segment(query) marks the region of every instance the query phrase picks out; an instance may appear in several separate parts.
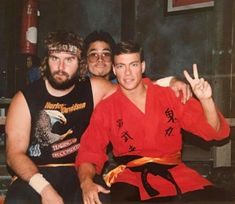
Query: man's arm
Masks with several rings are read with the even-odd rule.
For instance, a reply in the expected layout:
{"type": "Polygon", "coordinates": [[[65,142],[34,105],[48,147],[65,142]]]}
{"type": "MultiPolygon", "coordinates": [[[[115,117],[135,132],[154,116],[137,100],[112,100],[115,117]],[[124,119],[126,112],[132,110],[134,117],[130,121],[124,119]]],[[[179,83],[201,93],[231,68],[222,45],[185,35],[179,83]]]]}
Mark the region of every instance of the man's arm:
{"type": "Polygon", "coordinates": [[[29,144],[30,136],[30,129],[31,123],[30,114],[26,102],[22,93],[18,92],[12,101],[8,111],[6,123],[6,144],[7,162],[10,167],[14,170],[19,177],[28,182],[32,176],[38,172],[37,168],[33,162],[26,156],[26,152],[29,144]]]}
{"type": "Polygon", "coordinates": [[[160,85],[158,86],[166,87],[170,86],[170,82],[175,78],[174,76],[171,76],[167,77],[161,78],[157,80],[156,80],[155,84],[160,85]]]}
{"type": "Polygon", "coordinates": [[[103,99],[107,97],[113,93],[114,93],[116,89],[116,85],[112,84],[111,82],[100,77],[92,77],[90,78],[91,82],[92,90],[93,95],[94,107],[103,99]]]}
{"type": "Polygon", "coordinates": [[[103,193],[109,193],[110,191],[97,184],[93,182],[93,179],[96,173],[95,167],[93,164],[89,163],[83,163],[79,166],[78,171],[78,175],[80,182],[80,186],[82,190],[84,204],[93,204],[91,203],[101,204],[101,202],[99,198],[98,193],[102,192],[103,193]]]}
{"type": "Polygon", "coordinates": [[[184,82],[172,76],[170,76],[168,77],[162,78],[157,80],[155,83],[160,86],[165,87],[170,87],[174,92],[177,98],[181,96],[181,102],[185,104],[192,96],[192,92],[190,86],[184,82]]]}
{"type": "Polygon", "coordinates": [[[199,100],[200,101],[204,111],[205,116],[209,124],[217,131],[221,130],[220,129],[220,121],[219,116],[216,109],[215,104],[212,98],[212,90],[210,84],[202,78],[199,78],[198,74],[197,65],[195,64],[193,64],[193,71],[194,79],[189,75],[187,71],[184,71],[184,74],[186,78],[190,84],[195,95],[199,100]]]}
{"type": "Polygon", "coordinates": [[[36,191],[42,195],[42,203],[44,204],[49,203],[54,199],[53,201],[57,201],[57,203],[62,204],[63,202],[59,195],[55,191],[49,183],[40,175],[36,165],[32,161],[26,154],[30,139],[31,121],[30,113],[26,102],[22,92],[18,92],[13,99],[9,108],[7,116],[6,125],[6,150],[7,162],[10,167],[16,174],[19,177],[23,180],[29,183],[33,186],[36,191]]]}

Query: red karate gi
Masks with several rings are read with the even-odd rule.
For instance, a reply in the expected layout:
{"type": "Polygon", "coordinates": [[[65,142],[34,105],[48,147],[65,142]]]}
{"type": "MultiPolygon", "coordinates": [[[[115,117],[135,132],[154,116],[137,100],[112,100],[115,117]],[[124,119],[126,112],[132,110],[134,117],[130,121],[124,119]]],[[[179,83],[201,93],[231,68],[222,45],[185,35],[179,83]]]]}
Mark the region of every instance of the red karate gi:
{"type": "MultiPolygon", "coordinates": [[[[84,162],[89,162],[95,164],[97,173],[101,173],[104,163],[107,159],[106,150],[107,143],[111,142],[113,146],[113,152],[116,157],[128,155],[138,155],[146,157],[166,157],[181,151],[182,147],[182,143],[181,128],[192,133],[197,135],[207,141],[214,140],[220,140],[227,137],[230,131],[229,126],[220,112],[218,111],[221,123],[221,129],[217,132],[208,124],[204,115],[200,102],[192,97],[186,104],[182,104],[170,88],[155,85],[148,79],[143,80],[147,87],[147,92],[145,109],[145,113],[139,110],[123,93],[120,88],[113,94],[98,104],[94,111],[88,128],[82,137],[76,161],[77,166],[84,162]]],[[[202,189],[206,186],[213,184],[182,162],[169,170],[171,174],[174,178],[182,193],[202,189]]],[[[144,200],[151,198],[145,190],[142,183],[140,172],[134,172],[127,168],[117,176],[115,182],[123,182],[131,184],[139,188],[141,199],[144,200]]],[[[150,185],[160,193],[157,197],[173,196],[176,195],[176,190],[174,185],[162,177],[157,175],[148,174],[148,181],[150,185]]]]}

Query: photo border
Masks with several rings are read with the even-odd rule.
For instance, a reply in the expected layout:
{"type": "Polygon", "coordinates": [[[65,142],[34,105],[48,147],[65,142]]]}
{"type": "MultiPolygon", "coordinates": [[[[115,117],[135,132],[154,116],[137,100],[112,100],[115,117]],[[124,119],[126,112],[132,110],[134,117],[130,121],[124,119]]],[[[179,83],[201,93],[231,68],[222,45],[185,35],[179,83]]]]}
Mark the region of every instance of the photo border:
{"type": "Polygon", "coordinates": [[[179,6],[174,6],[174,0],[167,0],[167,13],[182,12],[190,10],[199,9],[210,8],[214,7],[214,0],[208,0],[207,2],[197,3],[192,3],[192,1],[188,2],[190,1],[185,0],[185,4],[187,5],[179,6]]]}

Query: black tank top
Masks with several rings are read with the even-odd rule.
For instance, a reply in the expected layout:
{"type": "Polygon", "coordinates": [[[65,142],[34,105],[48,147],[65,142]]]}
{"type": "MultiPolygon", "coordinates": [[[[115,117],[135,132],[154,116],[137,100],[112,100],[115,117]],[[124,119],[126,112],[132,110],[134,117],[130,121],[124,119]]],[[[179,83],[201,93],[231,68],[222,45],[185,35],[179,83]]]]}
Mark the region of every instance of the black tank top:
{"type": "Polygon", "coordinates": [[[60,97],[56,97],[49,94],[46,88],[44,79],[39,80],[33,83],[22,91],[26,99],[31,115],[31,130],[30,143],[27,154],[37,165],[44,164],[51,164],[74,163],[77,152],[80,142],[80,138],[87,127],[93,110],[93,99],[91,86],[89,78],[77,81],[73,90],[65,96],[60,97]]]}

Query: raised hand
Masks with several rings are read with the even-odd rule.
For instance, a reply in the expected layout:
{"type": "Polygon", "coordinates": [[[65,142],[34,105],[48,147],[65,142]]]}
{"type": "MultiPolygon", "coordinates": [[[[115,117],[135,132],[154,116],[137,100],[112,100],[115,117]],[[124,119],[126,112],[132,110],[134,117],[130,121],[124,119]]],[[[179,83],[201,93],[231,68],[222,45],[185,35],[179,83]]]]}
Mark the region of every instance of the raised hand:
{"type": "Polygon", "coordinates": [[[197,67],[197,65],[195,64],[193,64],[193,79],[185,69],[184,71],[184,75],[187,80],[191,86],[192,90],[196,97],[200,100],[208,99],[212,97],[212,90],[210,84],[203,78],[199,78],[197,67]]]}

